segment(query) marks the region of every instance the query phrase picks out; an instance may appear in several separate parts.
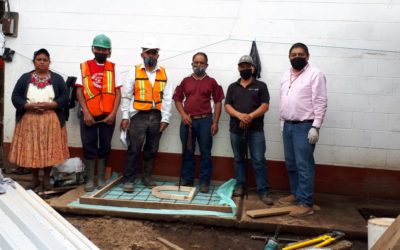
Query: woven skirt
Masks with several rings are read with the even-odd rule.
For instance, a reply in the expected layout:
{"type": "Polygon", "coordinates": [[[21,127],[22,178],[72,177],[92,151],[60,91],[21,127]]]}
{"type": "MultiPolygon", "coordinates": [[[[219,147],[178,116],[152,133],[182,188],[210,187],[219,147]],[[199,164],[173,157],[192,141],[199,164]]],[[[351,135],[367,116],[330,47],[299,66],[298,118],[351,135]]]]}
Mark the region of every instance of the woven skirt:
{"type": "Polygon", "coordinates": [[[21,119],[16,125],[9,155],[9,161],[19,166],[30,168],[40,168],[49,167],[61,163],[69,157],[69,154],[67,142],[67,133],[66,126],[61,128],[59,120],[55,112],[53,111],[47,111],[41,114],[38,114],[30,112],[25,113],[21,119]]]}

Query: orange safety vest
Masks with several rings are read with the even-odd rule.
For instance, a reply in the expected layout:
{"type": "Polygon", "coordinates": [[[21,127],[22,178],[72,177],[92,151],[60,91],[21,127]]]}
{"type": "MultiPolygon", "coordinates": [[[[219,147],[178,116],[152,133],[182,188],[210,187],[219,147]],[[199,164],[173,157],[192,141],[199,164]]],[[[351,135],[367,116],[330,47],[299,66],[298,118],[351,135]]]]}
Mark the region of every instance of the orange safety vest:
{"type": "Polygon", "coordinates": [[[167,82],[167,78],[165,70],[163,67],[159,67],[156,72],[156,78],[153,87],[150,81],[144,68],[141,67],[141,65],[136,65],[136,76],[134,86],[134,100],[133,107],[137,110],[149,110],[153,108],[153,102],[156,109],[161,110],[161,106],[163,97],[163,92],[165,88],[167,82]]]}
{"type": "Polygon", "coordinates": [[[99,116],[99,115],[111,113],[114,107],[115,97],[115,80],[114,63],[106,61],[104,67],[102,86],[101,89],[95,87],[93,83],[92,76],[90,71],[88,62],[81,63],[81,69],[83,85],[83,91],[87,106],[90,112],[94,116],[99,116]]]}

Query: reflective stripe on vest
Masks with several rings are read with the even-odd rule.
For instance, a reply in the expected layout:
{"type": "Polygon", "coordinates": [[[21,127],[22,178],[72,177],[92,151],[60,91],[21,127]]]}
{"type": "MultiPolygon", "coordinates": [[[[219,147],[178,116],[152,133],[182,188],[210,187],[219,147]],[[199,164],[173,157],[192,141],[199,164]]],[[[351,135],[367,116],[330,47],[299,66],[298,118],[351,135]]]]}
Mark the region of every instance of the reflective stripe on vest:
{"type": "Polygon", "coordinates": [[[106,61],[104,67],[102,85],[101,89],[94,86],[88,62],[81,63],[82,82],[83,84],[83,91],[87,106],[90,112],[94,116],[99,116],[99,115],[111,113],[114,107],[115,97],[115,79],[114,64],[110,62],[106,61]]]}
{"type": "Polygon", "coordinates": [[[134,92],[134,100],[133,107],[137,110],[149,110],[153,108],[153,102],[156,109],[161,110],[162,101],[163,97],[163,92],[165,88],[167,80],[165,69],[163,67],[159,67],[156,72],[156,78],[153,87],[151,83],[144,68],[141,67],[141,65],[136,65],[136,74],[134,92]]]}

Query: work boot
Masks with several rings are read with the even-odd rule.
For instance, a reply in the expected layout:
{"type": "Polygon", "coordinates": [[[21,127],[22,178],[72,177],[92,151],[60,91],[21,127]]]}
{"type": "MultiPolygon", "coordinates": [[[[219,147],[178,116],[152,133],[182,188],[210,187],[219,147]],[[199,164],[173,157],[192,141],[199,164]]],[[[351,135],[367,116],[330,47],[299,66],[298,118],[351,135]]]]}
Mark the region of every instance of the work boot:
{"type": "Polygon", "coordinates": [[[233,191],[233,196],[235,197],[239,197],[243,196],[244,192],[244,188],[243,185],[237,185],[235,188],[234,193],[233,191]]]}
{"type": "Polygon", "coordinates": [[[180,183],[179,182],[175,184],[177,185],[175,186],[183,186],[192,187],[194,186],[194,182],[193,181],[189,181],[182,179],[180,183]]]}
{"type": "Polygon", "coordinates": [[[130,182],[125,182],[123,185],[123,192],[132,193],[134,190],[134,183],[130,182]]]}
{"type": "Polygon", "coordinates": [[[146,160],[144,163],[144,173],[142,181],[143,185],[145,185],[147,187],[151,187],[156,186],[156,183],[152,180],[151,175],[151,173],[153,166],[154,159],[149,159],[151,160],[146,160]]]}
{"type": "Polygon", "coordinates": [[[104,178],[105,174],[106,160],[104,159],[98,159],[97,166],[97,185],[99,189],[105,186],[105,182],[104,178]]]}
{"type": "Polygon", "coordinates": [[[273,205],[273,200],[266,194],[262,194],[261,196],[260,194],[260,199],[264,204],[269,205],[273,205]]]}
{"type": "Polygon", "coordinates": [[[96,188],[94,182],[94,176],[95,164],[95,160],[87,160],[85,161],[86,173],[86,178],[85,191],[88,192],[92,192],[96,188]]]}
{"type": "Polygon", "coordinates": [[[200,187],[200,192],[203,193],[208,193],[209,191],[209,185],[207,184],[201,184],[200,187]]]}
{"type": "Polygon", "coordinates": [[[296,198],[292,193],[291,195],[284,197],[280,198],[278,201],[279,204],[284,205],[296,205],[296,198]]]}
{"type": "Polygon", "coordinates": [[[313,214],[314,212],[313,208],[308,206],[304,204],[299,204],[288,214],[293,217],[297,217],[299,218],[307,216],[313,214]]]}

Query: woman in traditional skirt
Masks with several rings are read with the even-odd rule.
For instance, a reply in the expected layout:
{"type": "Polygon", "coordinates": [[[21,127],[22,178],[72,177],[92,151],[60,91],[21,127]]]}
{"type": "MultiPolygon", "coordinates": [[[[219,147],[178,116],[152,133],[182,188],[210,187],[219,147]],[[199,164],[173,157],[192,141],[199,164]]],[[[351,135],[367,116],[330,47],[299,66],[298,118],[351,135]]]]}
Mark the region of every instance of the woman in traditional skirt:
{"type": "Polygon", "coordinates": [[[68,93],[66,84],[61,76],[49,70],[50,60],[49,52],[45,49],[40,49],[34,53],[33,60],[35,70],[22,75],[17,82],[12,94],[12,102],[16,109],[16,125],[9,155],[9,161],[19,166],[32,169],[32,180],[29,188],[33,190],[38,190],[40,186],[39,175],[39,169],[43,168],[44,172],[43,177],[43,189],[49,189],[49,174],[53,165],[61,163],[69,157],[67,141],[67,133],[65,123],[66,120],[64,111],[67,107],[68,103],[68,93]]]}

